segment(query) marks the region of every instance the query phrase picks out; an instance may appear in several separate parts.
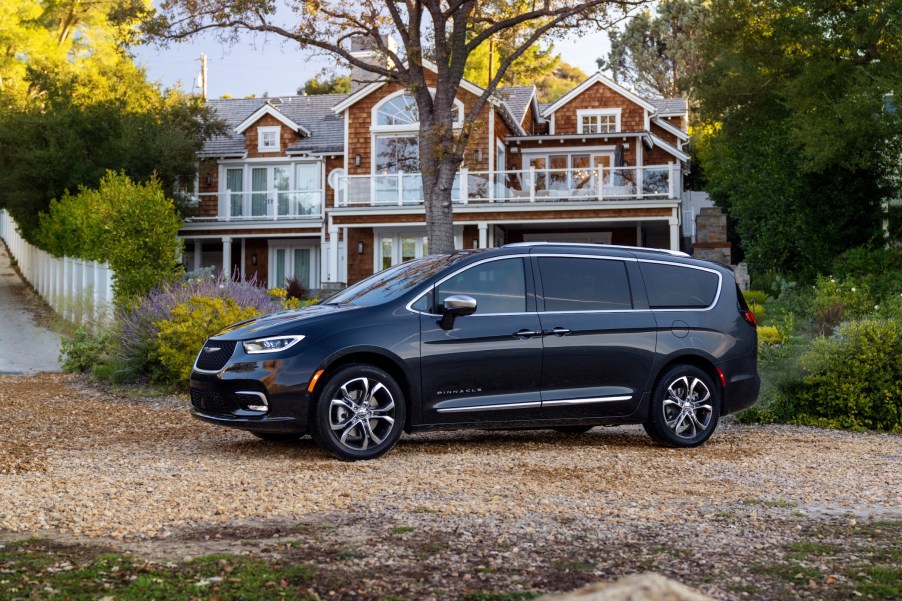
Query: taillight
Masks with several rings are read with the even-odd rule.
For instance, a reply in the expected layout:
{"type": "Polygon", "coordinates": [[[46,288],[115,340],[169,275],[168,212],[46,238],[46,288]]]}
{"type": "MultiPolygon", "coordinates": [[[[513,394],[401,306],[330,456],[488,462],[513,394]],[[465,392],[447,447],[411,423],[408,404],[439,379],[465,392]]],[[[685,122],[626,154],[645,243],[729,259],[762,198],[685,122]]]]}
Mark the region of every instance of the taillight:
{"type": "Polygon", "coordinates": [[[718,368],[717,367],[717,372],[720,378],[721,383],[723,388],[727,388],[727,382],[726,377],[722,369],[718,368]]]}
{"type": "Polygon", "coordinates": [[[747,322],[754,327],[757,327],[757,321],[755,316],[753,312],[748,310],[741,310],[740,313],[747,322]]]}

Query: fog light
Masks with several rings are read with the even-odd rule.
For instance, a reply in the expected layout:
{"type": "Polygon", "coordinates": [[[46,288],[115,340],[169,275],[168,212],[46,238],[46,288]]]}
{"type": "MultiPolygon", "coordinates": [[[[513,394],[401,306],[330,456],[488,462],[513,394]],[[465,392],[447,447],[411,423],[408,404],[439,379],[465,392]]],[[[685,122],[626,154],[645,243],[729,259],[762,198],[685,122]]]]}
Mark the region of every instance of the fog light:
{"type": "Polygon", "coordinates": [[[235,397],[239,404],[243,408],[250,411],[266,412],[269,408],[265,393],[257,391],[239,391],[235,393],[235,397]]]}

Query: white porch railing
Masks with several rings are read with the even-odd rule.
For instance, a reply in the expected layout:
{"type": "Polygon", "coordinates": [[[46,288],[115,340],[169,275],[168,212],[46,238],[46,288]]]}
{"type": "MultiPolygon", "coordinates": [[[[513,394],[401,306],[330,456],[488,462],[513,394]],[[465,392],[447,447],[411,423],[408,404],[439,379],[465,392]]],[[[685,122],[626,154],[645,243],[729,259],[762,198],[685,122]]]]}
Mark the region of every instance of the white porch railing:
{"type": "MultiPolygon", "coordinates": [[[[678,164],[635,167],[606,167],[575,169],[535,169],[483,172],[473,172],[463,168],[455,178],[452,189],[452,202],[463,204],[490,203],[519,204],[561,202],[597,202],[621,200],[680,199],[678,164]]],[[[421,173],[398,173],[386,175],[352,175],[339,178],[338,207],[367,206],[410,206],[424,203],[421,173]]]]}
{"type": "Polygon", "coordinates": [[[208,210],[212,204],[216,209],[216,215],[212,216],[201,215],[188,219],[189,222],[222,221],[250,221],[315,220],[322,218],[323,190],[278,190],[256,191],[235,191],[227,190],[221,193],[202,193],[197,195],[199,206],[208,210]]]}
{"type": "Polygon", "coordinates": [[[112,284],[114,273],[106,264],[65,257],[57,258],[25,241],[18,233],[16,223],[5,210],[0,210],[0,236],[5,242],[21,273],[47,303],[62,317],[77,324],[104,321],[110,317],[113,300],[112,284]]]}

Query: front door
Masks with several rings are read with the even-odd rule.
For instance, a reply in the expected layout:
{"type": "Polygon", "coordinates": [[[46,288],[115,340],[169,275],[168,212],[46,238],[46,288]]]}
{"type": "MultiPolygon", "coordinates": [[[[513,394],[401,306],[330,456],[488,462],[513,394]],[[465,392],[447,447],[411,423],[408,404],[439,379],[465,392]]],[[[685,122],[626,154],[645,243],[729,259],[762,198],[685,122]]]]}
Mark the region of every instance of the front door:
{"type": "Polygon", "coordinates": [[[285,287],[287,278],[295,278],[308,289],[316,287],[311,277],[315,270],[313,249],[309,246],[286,244],[281,244],[272,247],[269,271],[270,278],[268,283],[270,287],[285,287]]]}
{"type": "Polygon", "coordinates": [[[427,424],[468,423],[472,424],[533,419],[539,416],[542,355],[542,339],[538,316],[535,310],[527,264],[522,257],[503,257],[468,267],[439,284],[435,291],[435,304],[441,306],[449,295],[467,295],[477,300],[477,311],[472,315],[457,318],[450,329],[443,329],[436,314],[421,314],[421,358],[423,422],[427,424]]]}
{"type": "Polygon", "coordinates": [[[629,272],[635,265],[622,260],[593,257],[570,257],[547,255],[533,258],[539,275],[542,297],[539,314],[544,335],[544,352],[542,368],[542,417],[554,419],[623,416],[633,413],[646,387],[655,353],[656,323],[651,311],[633,311],[629,272]]]}

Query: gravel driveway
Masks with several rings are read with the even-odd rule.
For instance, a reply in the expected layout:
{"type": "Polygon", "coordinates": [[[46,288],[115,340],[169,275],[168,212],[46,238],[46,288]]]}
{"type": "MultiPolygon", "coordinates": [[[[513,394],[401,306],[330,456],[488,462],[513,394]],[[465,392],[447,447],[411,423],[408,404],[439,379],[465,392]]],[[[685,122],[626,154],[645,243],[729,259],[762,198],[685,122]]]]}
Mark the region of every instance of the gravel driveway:
{"type": "Polygon", "coordinates": [[[377,461],[349,464],[330,459],[305,438],[297,444],[266,443],[244,432],[212,427],[189,418],[183,399],[121,399],[74,376],[43,374],[34,377],[0,376],[0,404],[5,408],[0,439],[0,541],[42,535],[65,541],[95,541],[163,560],[213,552],[296,553],[298,546],[329,561],[384,564],[397,580],[385,589],[420,587],[412,598],[429,598],[425,590],[448,590],[448,582],[506,578],[504,586],[527,586],[543,590],[561,590],[643,568],[662,571],[719,598],[749,598],[744,572],[736,567],[766,558],[780,560],[788,543],[819,526],[902,519],[902,437],[775,426],[749,427],[726,422],[701,449],[675,450],[653,446],[640,427],[599,428],[578,436],[545,431],[432,433],[404,436],[394,451],[377,461]],[[519,585],[514,575],[532,575],[519,585]],[[279,546],[287,538],[301,542],[279,546]]]}

